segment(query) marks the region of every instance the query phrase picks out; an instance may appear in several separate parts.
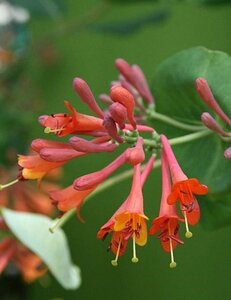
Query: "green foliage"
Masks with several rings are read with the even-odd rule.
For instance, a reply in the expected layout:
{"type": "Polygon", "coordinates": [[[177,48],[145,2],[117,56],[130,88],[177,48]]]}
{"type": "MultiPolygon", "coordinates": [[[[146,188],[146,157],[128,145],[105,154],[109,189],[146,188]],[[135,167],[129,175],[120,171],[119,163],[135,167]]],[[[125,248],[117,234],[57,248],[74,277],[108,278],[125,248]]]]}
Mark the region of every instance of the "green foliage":
{"type": "MultiPolygon", "coordinates": [[[[199,77],[204,77],[208,82],[218,102],[227,115],[231,115],[231,88],[230,84],[231,70],[231,58],[227,54],[217,51],[211,51],[201,47],[196,47],[181,52],[171,57],[165,61],[157,68],[153,83],[154,94],[157,100],[157,111],[179,120],[183,120],[189,123],[199,123],[202,112],[207,111],[213,114],[210,110],[199,98],[194,88],[195,79],[199,77]]],[[[176,147],[176,154],[186,173],[190,176],[200,178],[202,182],[208,185],[211,194],[229,191],[231,187],[230,169],[230,161],[223,158],[223,153],[228,144],[224,142],[216,135],[211,134],[210,136],[185,144],[176,147]]],[[[164,127],[159,123],[157,126],[159,130],[166,133],[168,137],[175,136],[177,132],[171,126],[164,127]]],[[[187,132],[182,132],[182,134],[187,134],[187,132]]],[[[220,200],[218,196],[217,200],[220,200]]]]}
{"type": "Polygon", "coordinates": [[[117,34],[131,34],[149,25],[157,24],[164,21],[168,18],[169,14],[167,10],[163,10],[159,11],[155,11],[151,13],[149,13],[143,16],[139,16],[133,19],[124,21],[117,21],[108,23],[98,24],[94,24],[89,27],[93,29],[93,30],[117,34]]]}
{"type": "Polygon", "coordinates": [[[231,0],[187,0],[187,2],[197,3],[201,4],[216,5],[230,3],[231,1],[231,0]]]}
{"type": "Polygon", "coordinates": [[[21,242],[40,257],[48,267],[50,271],[62,286],[67,289],[77,289],[81,283],[80,272],[79,268],[72,264],[66,237],[63,231],[59,228],[53,235],[47,230],[52,224],[52,220],[45,216],[37,214],[17,212],[4,208],[2,212],[5,221],[10,229],[17,238],[21,242]]]}
{"type": "Polygon", "coordinates": [[[63,12],[65,7],[64,2],[63,0],[38,0],[34,1],[28,0],[8,0],[14,5],[21,6],[29,10],[32,15],[41,16],[48,16],[55,17],[59,15],[63,12]]]}
{"type": "Polygon", "coordinates": [[[121,4],[125,4],[134,3],[140,2],[142,4],[144,2],[157,2],[160,0],[108,0],[106,1],[113,2],[121,4]]]}
{"type": "Polygon", "coordinates": [[[200,206],[202,211],[202,215],[201,224],[205,229],[210,229],[210,230],[218,228],[229,225],[231,224],[231,193],[224,195],[213,196],[215,197],[208,195],[204,200],[200,201],[200,206]]]}

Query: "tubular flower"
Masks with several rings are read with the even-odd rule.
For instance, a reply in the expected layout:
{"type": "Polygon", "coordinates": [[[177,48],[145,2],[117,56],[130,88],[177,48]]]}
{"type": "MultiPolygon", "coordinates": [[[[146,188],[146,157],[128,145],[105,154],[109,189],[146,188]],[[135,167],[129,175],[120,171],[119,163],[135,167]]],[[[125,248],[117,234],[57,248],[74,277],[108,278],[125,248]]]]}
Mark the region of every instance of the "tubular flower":
{"type": "Polygon", "coordinates": [[[81,206],[88,195],[92,192],[93,192],[96,187],[87,190],[81,191],[74,189],[73,185],[72,185],[68,187],[60,190],[56,190],[48,193],[51,199],[52,199],[52,203],[57,206],[58,209],[63,212],[66,212],[71,209],[76,207],[77,211],[77,214],[80,220],[81,220],[80,214],[80,210],[81,206]]]}
{"type": "Polygon", "coordinates": [[[74,181],[74,187],[75,189],[80,191],[89,189],[101,183],[105,180],[115,171],[121,166],[128,162],[133,165],[136,164],[141,163],[144,159],[145,158],[143,150],[143,139],[139,138],[135,147],[126,149],[124,152],[108,165],[104,168],[98,171],[82,176],[78,178],[74,181]]]}
{"type": "Polygon", "coordinates": [[[112,236],[110,246],[110,248],[116,257],[112,262],[112,266],[117,266],[119,256],[123,255],[126,249],[127,243],[130,238],[132,239],[133,243],[133,253],[132,262],[137,263],[138,259],[136,255],[136,244],[143,246],[147,243],[147,230],[146,221],[148,218],[144,215],[143,206],[143,201],[141,180],[140,169],[140,164],[134,165],[134,171],[133,180],[132,184],[131,191],[128,197],[125,201],[105,225],[102,226],[97,235],[98,239],[104,239],[112,231],[112,236]]]}
{"type": "Polygon", "coordinates": [[[45,128],[44,133],[54,133],[60,137],[65,136],[69,134],[76,133],[84,131],[84,132],[93,131],[104,131],[102,120],[99,118],[79,113],[72,107],[68,101],[63,101],[67,109],[70,110],[71,114],[53,114],[50,116],[44,115],[39,117],[39,123],[45,128]]]}
{"type": "Polygon", "coordinates": [[[36,155],[18,155],[18,164],[21,168],[20,174],[19,175],[19,179],[36,179],[40,180],[52,170],[59,167],[63,166],[65,163],[65,161],[59,162],[50,162],[45,160],[41,158],[39,154],[34,154],[36,155]]]}
{"type": "Polygon", "coordinates": [[[170,170],[172,181],[172,187],[170,195],[168,197],[167,201],[169,205],[172,205],[179,201],[181,210],[184,216],[186,228],[186,237],[190,238],[193,234],[189,231],[188,224],[193,225],[197,224],[200,218],[200,211],[198,203],[194,195],[195,194],[199,195],[203,195],[208,193],[208,187],[202,184],[195,178],[188,178],[183,172],[178,163],[176,159],[169,143],[167,139],[164,135],[161,135],[161,140],[165,154],[166,154],[167,159],[170,170]]]}
{"type": "Polygon", "coordinates": [[[159,216],[153,220],[152,225],[150,229],[150,234],[153,235],[160,231],[158,238],[164,251],[171,253],[171,257],[170,268],[176,268],[176,263],[174,257],[173,251],[178,244],[184,244],[179,238],[179,226],[178,221],[181,220],[178,216],[174,205],[169,205],[167,202],[168,195],[171,193],[171,181],[165,154],[162,149],[161,165],[162,163],[162,191],[161,204],[159,214],[159,216]]]}
{"type": "Polygon", "coordinates": [[[44,139],[37,139],[31,142],[31,148],[38,153],[30,155],[18,155],[18,164],[21,169],[19,176],[18,175],[19,179],[36,179],[40,180],[52,170],[56,169],[62,166],[71,159],[84,155],[86,153],[79,152],[72,148],[70,144],[53,141],[49,141],[44,139]]]}

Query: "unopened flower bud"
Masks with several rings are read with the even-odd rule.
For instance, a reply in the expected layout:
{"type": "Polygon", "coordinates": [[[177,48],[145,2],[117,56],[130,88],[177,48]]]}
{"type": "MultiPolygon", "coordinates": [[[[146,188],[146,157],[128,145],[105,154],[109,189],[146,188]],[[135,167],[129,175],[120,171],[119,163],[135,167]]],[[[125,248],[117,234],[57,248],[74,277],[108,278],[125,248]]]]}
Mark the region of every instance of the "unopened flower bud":
{"type": "Polygon", "coordinates": [[[224,153],[224,157],[227,159],[231,159],[231,147],[230,147],[226,149],[224,153]]]}
{"type": "Polygon", "coordinates": [[[142,138],[139,138],[135,147],[127,150],[127,157],[128,163],[129,163],[134,166],[143,162],[145,158],[145,156],[143,148],[143,143],[144,143],[142,138]]]}
{"type": "Polygon", "coordinates": [[[47,161],[52,162],[64,162],[70,160],[74,158],[81,157],[79,156],[85,155],[85,153],[79,152],[73,149],[47,148],[43,148],[39,153],[41,158],[47,161]]]}
{"type": "Polygon", "coordinates": [[[216,132],[221,135],[227,137],[231,136],[230,135],[229,133],[225,132],[222,128],[216,121],[208,112],[204,112],[201,116],[201,119],[204,125],[213,131],[216,132]]]}
{"type": "Polygon", "coordinates": [[[125,107],[121,104],[119,102],[115,102],[109,107],[109,111],[113,119],[119,126],[121,130],[125,128],[125,124],[127,117],[127,111],[125,107]]]}
{"type": "Polygon", "coordinates": [[[99,97],[99,99],[103,102],[108,105],[111,105],[113,102],[110,97],[109,95],[105,94],[100,94],[99,97]]]}
{"type": "Polygon", "coordinates": [[[106,152],[110,152],[114,151],[117,146],[116,145],[116,144],[105,143],[101,144],[97,144],[79,137],[72,137],[69,141],[73,148],[78,151],[81,152],[89,153],[106,152]]]}
{"type": "Polygon", "coordinates": [[[72,149],[71,145],[61,142],[54,141],[50,140],[42,139],[36,139],[32,141],[31,146],[32,150],[39,152],[41,149],[46,148],[55,148],[68,149],[72,149]]]}
{"type": "Polygon", "coordinates": [[[214,97],[212,92],[210,88],[206,79],[202,78],[197,78],[195,82],[196,89],[202,100],[226,123],[230,125],[231,125],[231,120],[225,113],[221,108],[214,97]]]}
{"type": "Polygon", "coordinates": [[[132,94],[122,87],[112,87],[111,90],[110,95],[111,99],[115,102],[119,102],[120,104],[124,105],[127,110],[127,116],[129,121],[135,130],[136,128],[136,122],[134,118],[133,113],[135,105],[135,101],[133,96],[132,95],[132,94]]]}
{"type": "Polygon", "coordinates": [[[110,136],[119,143],[123,143],[123,139],[118,135],[116,124],[114,120],[112,118],[109,113],[105,113],[104,118],[103,125],[110,136]]]}
{"type": "Polygon", "coordinates": [[[134,86],[142,97],[150,104],[152,104],[154,103],[154,99],[150,91],[147,81],[143,72],[139,66],[137,65],[133,65],[132,67],[132,71],[135,83],[134,86]]]}
{"type": "Polygon", "coordinates": [[[90,88],[86,82],[83,79],[79,78],[75,78],[73,81],[73,85],[74,89],[79,96],[85,104],[87,104],[90,109],[94,112],[101,118],[103,118],[104,113],[103,112],[98,105],[90,88]]]}

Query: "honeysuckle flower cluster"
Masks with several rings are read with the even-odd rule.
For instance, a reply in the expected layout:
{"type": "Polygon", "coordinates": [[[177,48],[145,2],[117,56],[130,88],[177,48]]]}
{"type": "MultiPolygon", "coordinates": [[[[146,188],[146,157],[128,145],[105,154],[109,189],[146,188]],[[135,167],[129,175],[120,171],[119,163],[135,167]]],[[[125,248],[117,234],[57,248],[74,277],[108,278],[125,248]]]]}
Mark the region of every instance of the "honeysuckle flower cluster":
{"type": "MultiPolygon", "coordinates": [[[[73,87],[80,100],[89,107],[93,115],[82,114],[68,101],[63,101],[67,112],[39,116],[39,122],[46,134],[54,134],[58,140],[42,139],[34,139],[30,145],[35,154],[18,156],[19,173],[17,180],[13,182],[33,179],[40,181],[51,171],[63,166],[70,161],[94,153],[105,152],[107,156],[111,153],[118,153],[117,157],[101,169],[78,177],[68,186],[62,189],[51,190],[49,194],[51,201],[62,213],[62,218],[68,217],[69,212],[76,209],[78,217],[80,218],[80,209],[84,202],[96,192],[114,172],[124,165],[130,166],[133,175],[130,193],[104,225],[98,230],[97,237],[102,240],[111,235],[108,249],[114,254],[114,258],[111,262],[113,266],[117,266],[119,257],[125,253],[129,239],[132,244],[132,262],[137,264],[138,260],[136,245],[143,246],[147,243],[148,236],[157,234],[163,250],[170,253],[170,268],[176,267],[173,250],[179,245],[185,244],[180,237],[180,224],[185,227],[185,238],[192,238],[190,227],[196,225],[200,218],[200,209],[195,195],[204,195],[208,193],[208,187],[199,182],[198,178],[188,178],[181,168],[170,145],[174,143],[164,135],[156,132],[154,128],[146,123],[149,117],[154,116],[151,112],[155,112],[155,101],[142,70],[136,65],[131,65],[123,59],[116,59],[116,66],[119,72],[119,79],[111,83],[109,94],[100,94],[99,99],[108,106],[104,110],[99,106],[88,84],[82,78],[74,78],[73,87]],[[148,223],[149,217],[145,215],[143,193],[143,186],[152,170],[158,163],[157,158],[161,156],[162,176],[162,194],[159,215],[153,219],[150,230],[148,230],[148,223]],[[68,142],[62,140],[63,137],[69,137],[68,142]]],[[[200,138],[209,134],[211,130],[225,138],[230,137],[230,133],[224,131],[208,113],[202,113],[202,123],[200,127],[191,126],[169,118],[163,118],[158,112],[158,117],[170,123],[193,132],[186,138],[178,138],[177,142],[182,143],[187,140],[200,138]]],[[[212,94],[205,79],[198,78],[196,82],[196,87],[201,97],[217,114],[225,123],[230,124],[230,119],[221,109],[212,94]]],[[[228,158],[230,154],[229,148],[224,155],[228,158]]],[[[10,185],[1,185],[2,189],[10,185]]]]}

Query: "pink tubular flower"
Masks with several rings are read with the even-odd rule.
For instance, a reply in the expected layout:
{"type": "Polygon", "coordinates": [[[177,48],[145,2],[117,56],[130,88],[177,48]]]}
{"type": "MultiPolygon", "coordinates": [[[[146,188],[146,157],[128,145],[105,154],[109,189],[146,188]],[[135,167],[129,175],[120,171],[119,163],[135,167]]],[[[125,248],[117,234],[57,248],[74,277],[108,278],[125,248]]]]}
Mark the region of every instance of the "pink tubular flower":
{"type": "Polygon", "coordinates": [[[161,135],[161,140],[162,144],[168,163],[171,175],[173,185],[171,191],[170,195],[168,197],[167,201],[169,205],[174,205],[178,200],[180,203],[180,207],[185,219],[186,231],[186,237],[190,238],[193,234],[189,231],[188,224],[193,225],[198,223],[200,216],[200,211],[198,203],[194,195],[195,194],[199,195],[203,195],[208,193],[208,187],[202,184],[195,178],[188,179],[188,177],[184,174],[177,161],[172,150],[167,138],[163,135],[161,135]]]}
{"type": "Polygon", "coordinates": [[[42,126],[45,127],[45,133],[54,133],[60,137],[65,136],[72,133],[94,131],[102,131],[104,130],[102,122],[100,118],[78,113],[70,104],[68,101],[64,101],[64,103],[67,108],[72,114],[54,114],[50,116],[45,115],[39,117],[39,121],[42,126]]]}
{"type": "Polygon", "coordinates": [[[171,252],[171,257],[170,268],[176,267],[176,263],[174,260],[173,250],[175,249],[178,244],[184,244],[179,238],[179,226],[178,221],[181,220],[178,216],[174,205],[170,205],[167,203],[167,199],[171,192],[171,181],[167,163],[166,155],[162,149],[161,163],[162,165],[162,191],[161,204],[159,214],[159,216],[153,220],[152,225],[150,229],[150,234],[153,235],[160,231],[160,233],[158,237],[161,243],[162,248],[167,252],[171,252]]]}
{"type": "Polygon", "coordinates": [[[231,120],[225,113],[219,105],[216,100],[210,88],[206,79],[202,78],[197,78],[195,82],[196,88],[197,91],[203,101],[220,117],[223,121],[229,125],[231,125],[231,120]]]}
{"type": "Polygon", "coordinates": [[[144,159],[143,144],[143,140],[141,137],[134,148],[130,148],[126,150],[112,162],[107,166],[101,170],[82,176],[78,178],[74,181],[74,188],[80,191],[89,189],[101,183],[108,177],[116,170],[121,166],[127,162],[128,162],[133,165],[139,163],[141,163],[144,159]]]}

